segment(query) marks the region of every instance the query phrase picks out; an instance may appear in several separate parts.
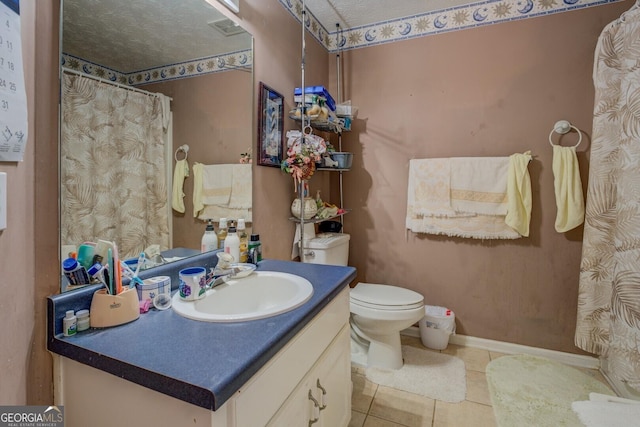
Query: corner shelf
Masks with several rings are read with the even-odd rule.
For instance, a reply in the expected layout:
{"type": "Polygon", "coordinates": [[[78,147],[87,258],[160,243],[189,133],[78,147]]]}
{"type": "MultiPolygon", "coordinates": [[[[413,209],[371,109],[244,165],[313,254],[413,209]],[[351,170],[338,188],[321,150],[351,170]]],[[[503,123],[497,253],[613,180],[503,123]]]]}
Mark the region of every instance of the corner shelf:
{"type": "MultiPolygon", "coordinates": [[[[350,126],[351,120],[349,117],[349,128],[346,128],[339,123],[332,121],[325,120],[321,119],[311,118],[305,118],[305,123],[309,123],[309,126],[317,130],[321,131],[334,133],[339,134],[350,131],[350,126]]],[[[290,114],[289,118],[297,122],[302,123],[303,121],[301,117],[290,114]]]]}
{"type": "MultiPolygon", "coordinates": [[[[314,217],[307,219],[303,219],[304,223],[319,223],[325,221],[329,221],[336,218],[340,217],[352,211],[350,210],[352,209],[344,209],[342,213],[330,217],[324,218],[318,218],[314,216],[314,217]]],[[[288,219],[293,222],[300,223],[302,219],[303,218],[299,218],[292,216],[288,219]]]]}

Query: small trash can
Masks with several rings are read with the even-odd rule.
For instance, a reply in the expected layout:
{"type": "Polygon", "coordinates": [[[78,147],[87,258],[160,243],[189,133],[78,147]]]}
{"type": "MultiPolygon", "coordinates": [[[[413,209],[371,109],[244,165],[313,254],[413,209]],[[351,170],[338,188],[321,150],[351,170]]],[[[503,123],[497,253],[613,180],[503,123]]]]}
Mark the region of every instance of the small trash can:
{"type": "Polygon", "coordinates": [[[419,322],[419,329],[423,345],[431,349],[438,350],[443,350],[447,348],[450,335],[455,332],[455,315],[453,311],[445,307],[433,306],[425,306],[425,316],[419,322]]]}

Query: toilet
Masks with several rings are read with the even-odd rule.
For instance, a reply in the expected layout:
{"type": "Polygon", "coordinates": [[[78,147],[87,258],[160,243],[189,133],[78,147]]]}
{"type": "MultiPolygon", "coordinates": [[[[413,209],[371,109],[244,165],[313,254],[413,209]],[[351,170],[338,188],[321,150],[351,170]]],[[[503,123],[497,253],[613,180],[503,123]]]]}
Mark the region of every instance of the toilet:
{"type": "Polygon", "coordinates": [[[403,361],[401,349],[400,331],[407,328],[420,320],[424,315],[424,299],[422,295],[411,290],[395,286],[379,284],[359,283],[350,292],[350,297],[352,356],[352,361],[365,366],[382,368],[394,370],[403,367],[403,361]]]}
{"type": "MultiPolygon", "coordinates": [[[[403,366],[400,337],[400,331],[416,323],[424,317],[424,299],[422,295],[411,290],[389,285],[365,283],[358,283],[358,285],[350,290],[350,299],[351,351],[352,361],[361,365],[395,370],[403,366]]],[[[307,234],[305,229],[305,236],[312,235],[310,239],[305,239],[305,262],[332,265],[347,265],[348,257],[349,235],[340,233],[307,234]]]]}

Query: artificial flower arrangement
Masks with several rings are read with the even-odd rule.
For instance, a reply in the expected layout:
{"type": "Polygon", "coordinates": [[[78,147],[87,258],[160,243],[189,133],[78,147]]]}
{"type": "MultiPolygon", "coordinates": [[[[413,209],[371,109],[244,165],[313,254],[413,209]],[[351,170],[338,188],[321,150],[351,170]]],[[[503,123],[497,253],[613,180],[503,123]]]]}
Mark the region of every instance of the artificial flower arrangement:
{"type": "Polygon", "coordinates": [[[314,174],[316,162],[320,162],[323,154],[327,151],[326,143],[323,138],[312,134],[303,134],[297,130],[287,131],[287,158],[282,161],[281,166],[281,170],[292,175],[296,192],[299,183],[310,178],[314,174]]]}
{"type": "Polygon", "coordinates": [[[251,150],[251,148],[248,148],[247,152],[243,153],[240,154],[240,156],[239,163],[244,164],[252,163],[251,150]]]}

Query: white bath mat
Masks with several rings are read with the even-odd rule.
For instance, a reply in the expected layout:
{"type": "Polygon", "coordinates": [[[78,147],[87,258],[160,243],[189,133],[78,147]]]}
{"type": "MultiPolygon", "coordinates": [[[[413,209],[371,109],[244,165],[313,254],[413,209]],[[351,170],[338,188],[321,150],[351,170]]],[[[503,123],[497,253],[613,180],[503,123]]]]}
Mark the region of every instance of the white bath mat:
{"type": "Polygon", "coordinates": [[[402,346],[404,361],[404,366],[398,370],[389,370],[369,367],[365,369],[365,375],[371,381],[377,384],[425,396],[437,400],[453,403],[465,401],[466,391],[466,377],[464,361],[456,357],[410,346],[402,346]]]}

